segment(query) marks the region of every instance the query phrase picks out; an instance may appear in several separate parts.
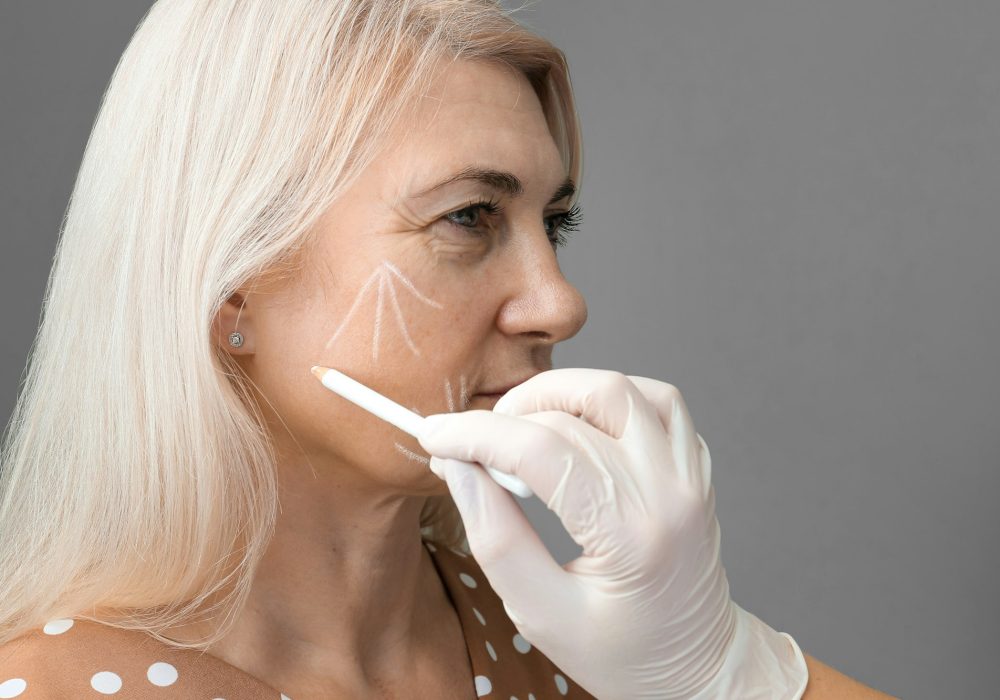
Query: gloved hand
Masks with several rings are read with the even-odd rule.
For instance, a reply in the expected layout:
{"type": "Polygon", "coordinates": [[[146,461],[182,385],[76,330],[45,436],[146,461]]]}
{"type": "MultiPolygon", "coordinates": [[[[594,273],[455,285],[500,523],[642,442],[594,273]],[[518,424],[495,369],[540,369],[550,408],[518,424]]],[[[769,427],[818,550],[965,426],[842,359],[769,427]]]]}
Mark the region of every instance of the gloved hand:
{"type": "Polygon", "coordinates": [[[429,416],[420,443],[431,456],[431,468],[446,481],[462,516],[472,552],[520,634],[591,694],[602,700],[650,698],[738,699],[800,698],[809,678],[803,654],[791,636],[777,632],[730,600],[728,581],[719,557],[720,537],[708,446],[695,431],[683,399],[674,386],[648,378],[595,369],[573,368],[544,371],[506,393],[491,411],[475,410],[429,416]],[[582,556],[562,567],[555,562],[511,494],[493,481],[483,469],[460,460],[487,465],[521,478],[561,520],[570,536],[583,548],[582,556]]]}

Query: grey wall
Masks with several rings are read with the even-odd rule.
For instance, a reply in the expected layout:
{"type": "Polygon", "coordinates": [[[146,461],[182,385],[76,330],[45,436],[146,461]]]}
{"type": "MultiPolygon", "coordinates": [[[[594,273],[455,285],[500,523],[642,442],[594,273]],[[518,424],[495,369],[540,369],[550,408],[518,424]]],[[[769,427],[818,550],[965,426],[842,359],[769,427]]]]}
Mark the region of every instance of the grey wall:
{"type": "MultiPolygon", "coordinates": [[[[724,560],[736,602],[797,639],[806,652],[860,680],[905,698],[996,697],[991,670],[999,656],[997,591],[1000,476],[1000,350],[1000,55],[1000,2],[949,1],[687,0],[672,2],[542,0],[520,17],[565,50],[571,62],[585,136],[584,225],[560,255],[565,272],[587,297],[591,318],[579,335],[556,350],[556,366],[601,366],[677,384],[712,452],[724,560]]],[[[8,416],[35,328],[58,228],[102,91],[147,2],[88,2],[0,2],[0,87],[3,93],[0,204],[6,226],[0,244],[0,395],[8,416]]],[[[574,546],[533,501],[525,504],[561,561],[575,555],[574,546]]]]}

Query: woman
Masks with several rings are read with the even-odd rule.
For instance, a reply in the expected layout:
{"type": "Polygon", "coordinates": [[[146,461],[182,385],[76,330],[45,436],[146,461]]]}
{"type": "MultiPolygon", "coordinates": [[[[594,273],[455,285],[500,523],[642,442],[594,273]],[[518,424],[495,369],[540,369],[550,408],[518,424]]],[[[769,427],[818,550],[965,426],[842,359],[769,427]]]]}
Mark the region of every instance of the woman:
{"type": "MultiPolygon", "coordinates": [[[[489,0],[158,0],[140,25],[112,78],[85,154],[55,258],[42,323],[5,447],[0,518],[0,697],[57,698],[100,694],[134,698],[593,697],[521,635],[470,553],[458,511],[419,443],[323,389],[308,370],[314,364],[334,366],[423,415],[490,408],[502,391],[550,368],[553,345],[576,334],[586,320],[585,301],[560,272],[555,252],[580,215],[575,205],[582,164],[579,128],[564,56],[489,0]]],[[[808,658],[812,680],[803,698],[839,697],[861,686],[808,658]]]]}

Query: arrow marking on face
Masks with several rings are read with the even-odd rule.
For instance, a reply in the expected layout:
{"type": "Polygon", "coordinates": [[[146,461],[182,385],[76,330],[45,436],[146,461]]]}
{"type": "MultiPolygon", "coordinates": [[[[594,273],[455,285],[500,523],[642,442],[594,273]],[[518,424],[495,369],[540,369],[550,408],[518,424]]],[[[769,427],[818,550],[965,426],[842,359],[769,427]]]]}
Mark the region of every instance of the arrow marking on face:
{"type": "Polygon", "coordinates": [[[341,323],[326,344],[325,349],[329,350],[353,316],[369,288],[377,282],[376,301],[376,309],[374,321],[372,357],[377,363],[382,329],[383,307],[387,290],[400,331],[414,355],[420,356],[420,352],[410,336],[399,302],[395,286],[396,279],[407,287],[420,301],[435,308],[442,309],[442,304],[423,295],[405,276],[398,268],[387,260],[383,260],[361,287],[351,307],[341,323]]]}
{"type": "Polygon", "coordinates": [[[425,465],[429,465],[429,458],[419,455],[397,442],[393,442],[397,450],[412,460],[417,461],[425,465]]]}
{"type": "MultiPolygon", "coordinates": [[[[449,378],[445,376],[444,385],[445,397],[449,412],[456,412],[455,401],[453,395],[453,389],[449,378]]],[[[466,384],[466,378],[463,373],[460,377],[460,391],[459,400],[460,410],[464,411],[468,408],[469,400],[466,384]]]]}

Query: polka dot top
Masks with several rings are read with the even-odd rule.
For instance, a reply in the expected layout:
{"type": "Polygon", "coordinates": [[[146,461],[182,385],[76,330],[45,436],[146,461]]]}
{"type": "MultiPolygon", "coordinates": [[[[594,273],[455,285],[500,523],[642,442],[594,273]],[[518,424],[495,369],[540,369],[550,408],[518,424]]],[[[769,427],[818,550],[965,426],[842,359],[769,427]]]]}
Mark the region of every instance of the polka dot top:
{"type": "MultiPolygon", "coordinates": [[[[107,696],[132,700],[292,700],[287,695],[217,657],[195,650],[173,648],[140,631],[124,630],[85,620],[57,619],[0,647],[0,699],[38,700],[95,699],[107,696]]],[[[474,558],[460,551],[424,542],[459,618],[474,678],[474,687],[469,688],[469,698],[482,697],[501,700],[593,699],[518,633],[474,558]]]]}

